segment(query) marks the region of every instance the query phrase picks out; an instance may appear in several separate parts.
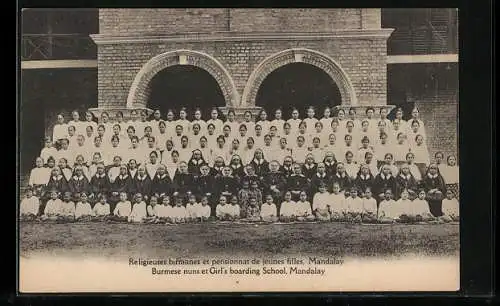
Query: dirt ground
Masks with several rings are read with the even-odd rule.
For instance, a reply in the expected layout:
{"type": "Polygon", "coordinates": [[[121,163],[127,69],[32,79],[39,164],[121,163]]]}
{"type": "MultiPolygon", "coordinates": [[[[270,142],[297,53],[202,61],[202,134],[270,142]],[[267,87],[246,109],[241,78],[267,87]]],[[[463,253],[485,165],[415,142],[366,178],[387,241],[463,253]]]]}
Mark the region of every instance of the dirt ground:
{"type": "Polygon", "coordinates": [[[224,224],[216,223],[169,225],[153,224],[83,223],[63,224],[21,223],[19,228],[20,248],[20,255],[27,257],[38,254],[67,255],[84,258],[93,256],[116,257],[142,256],[155,257],[163,256],[189,258],[211,255],[248,256],[257,255],[261,256],[300,255],[368,257],[375,256],[402,256],[406,254],[433,255],[447,255],[456,256],[459,252],[459,226],[455,224],[421,225],[374,225],[331,223],[291,224],[267,224],[263,225],[243,224],[224,224]]]}

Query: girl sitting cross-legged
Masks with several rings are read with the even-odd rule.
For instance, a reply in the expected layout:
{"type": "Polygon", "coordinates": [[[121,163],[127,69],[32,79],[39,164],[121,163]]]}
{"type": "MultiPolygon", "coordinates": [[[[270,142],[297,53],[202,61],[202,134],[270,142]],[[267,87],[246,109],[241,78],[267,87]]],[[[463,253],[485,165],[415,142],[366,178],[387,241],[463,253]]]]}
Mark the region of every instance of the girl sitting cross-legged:
{"type": "Polygon", "coordinates": [[[123,191],[119,193],[119,202],[117,203],[113,212],[113,215],[110,219],[114,221],[125,222],[127,222],[130,215],[132,209],[132,205],[130,201],[128,201],[128,199],[127,192],[123,191]]]}
{"type": "Polygon", "coordinates": [[[307,199],[307,193],[304,191],[302,191],[299,196],[299,200],[296,205],[297,207],[297,221],[314,221],[315,217],[312,213],[311,206],[310,202],[307,199]]]}
{"type": "MultiPolygon", "coordinates": [[[[61,216],[62,221],[69,222],[73,222],[75,219],[75,204],[73,201],[71,192],[65,192],[63,196],[62,207],[61,216]]],[[[75,193],[75,197],[78,201],[80,197],[79,193],[75,193]]]]}
{"type": "Polygon", "coordinates": [[[31,186],[27,186],[25,198],[21,201],[20,208],[20,220],[23,221],[30,221],[35,220],[39,212],[40,202],[39,198],[33,195],[33,189],[31,186]]]}
{"type": "Polygon", "coordinates": [[[142,194],[138,193],[136,193],[134,197],[134,202],[131,213],[130,214],[128,218],[128,222],[137,223],[143,223],[147,217],[147,209],[146,204],[143,200],[143,198],[142,194]]]}
{"type": "Polygon", "coordinates": [[[223,195],[222,194],[219,198],[219,203],[216,207],[216,216],[219,221],[229,221],[232,219],[230,209],[230,205],[227,204],[227,197],[223,195]]]}
{"type": "Polygon", "coordinates": [[[278,220],[277,215],[277,209],[275,203],[274,205],[273,196],[269,194],[266,197],[266,202],[262,204],[261,208],[260,217],[261,215],[261,220],[267,222],[275,222],[278,220]]]}
{"type": "Polygon", "coordinates": [[[333,221],[344,221],[345,219],[346,205],[346,200],[345,196],[343,192],[341,192],[340,185],[338,182],[334,182],[332,188],[332,192],[330,195],[329,208],[332,222],[333,221]]]}
{"type": "Polygon", "coordinates": [[[107,202],[106,194],[102,193],[97,195],[97,201],[94,205],[93,209],[92,210],[92,221],[102,221],[109,217],[110,213],[110,206],[107,202]]]}
{"type": "Polygon", "coordinates": [[[83,192],[80,195],[80,201],[76,203],[75,214],[75,220],[78,221],[90,221],[91,219],[92,213],[92,209],[90,204],[88,201],[88,197],[87,193],[83,192]]]}
{"type": "Polygon", "coordinates": [[[364,210],[363,207],[363,199],[359,197],[358,196],[358,190],[355,186],[350,189],[349,196],[346,200],[345,202],[346,204],[346,208],[345,217],[347,221],[354,222],[361,222],[362,220],[362,215],[364,210]]]}
{"type": "Polygon", "coordinates": [[[295,220],[296,216],[296,209],[295,211],[296,204],[292,199],[292,194],[290,191],[286,191],[284,195],[284,201],[281,203],[280,208],[280,215],[279,220],[283,222],[290,222],[295,220]]]}
{"type": "Polygon", "coordinates": [[[362,222],[365,223],[375,223],[377,220],[377,203],[376,199],[372,197],[372,192],[370,187],[367,187],[364,192],[363,205],[362,222]]]}
{"type": "Polygon", "coordinates": [[[313,212],[317,220],[324,221],[329,221],[331,217],[329,210],[331,196],[327,191],[327,187],[325,183],[320,183],[318,188],[318,192],[314,195],[312,204],[313,208],[313,212]]]}
{"type": "Polygon", "coordinates": [[[170,222],[175,224],[184,223],[186,222],[187,214],[187,212],[183,202],[183,197],[179,196],[178,195],[175,199],[175,206],[172,207],[170,211],[171,212],[170,217],[170,222]]]}

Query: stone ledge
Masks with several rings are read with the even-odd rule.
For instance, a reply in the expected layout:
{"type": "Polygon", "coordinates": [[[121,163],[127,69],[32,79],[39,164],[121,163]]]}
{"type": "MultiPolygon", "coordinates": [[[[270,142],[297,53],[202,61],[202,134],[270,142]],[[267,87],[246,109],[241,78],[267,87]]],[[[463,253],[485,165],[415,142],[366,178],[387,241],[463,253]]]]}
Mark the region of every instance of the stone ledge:
{"type": "Polygon", "coordinates": [[[222,32],[200,33],[196,32],[186,33],[164,34],[150,35],[138,33],[133,35],[111,34],[90,34],[91,37],[97,45],[115,44],[142,43],[182,42],[230,41],[266,41],[271,40],[275,41],[298,40],[317,40],[343,38],[348,38],[387,39],[395,29],[389,28],[379,29],[347,29],[330,32],[324,32],[320,33],[316,32],[230,32],[222,32]]]}

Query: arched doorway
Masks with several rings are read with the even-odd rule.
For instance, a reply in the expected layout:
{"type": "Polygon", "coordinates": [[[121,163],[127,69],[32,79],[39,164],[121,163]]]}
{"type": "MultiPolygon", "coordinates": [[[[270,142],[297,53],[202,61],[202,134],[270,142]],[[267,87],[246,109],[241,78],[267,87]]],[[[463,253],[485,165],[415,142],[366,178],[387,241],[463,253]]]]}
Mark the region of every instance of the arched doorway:
{"type": "Polygon", "coordinates": [[[189,119],[192,119],[195,108],[201,108],[204,120],[209,119],[210,113],[210,109],[215,106],[224,106],[226,105],[223,93],[218,83],[210,73],[201,68],[191,65],[174,65],[166,68],[156,74],[152,79],[150,83],[150,91],[147,106],[153,110],[160,109],[164,118],[169,108],[173,109],[177,118],[180,108],[185,107],[188,112],[189,119]]]}
{"type": "MultiPolygon", "coordinates": [[[[152,80],[159,74],[170,67],[177,66],[188,66],[188,68],[176,68],[178,73],[183,71],[188,72],[192,69],[199,68],[209,74],[216,82],[223,95],[225,106],[233,107],[238,105],[240,98],[234,82],[226,68],[214,57],[199,51],[187,50],[171,51],[157,55],[146,62],[134,78],[127,99],[127,108],[131,109],[136,108],[152,108],[148,103],[152,90],[152,80]]],[[[158,81],[161,85],[157,86],[161,88],[165,83],[158,81]]],[[[168,77],[169,82],[175,80],[170,77],[168,77]]],[[[175,105],[184,106],[180,102],[175,105]]],[[[210,103],[209,107],[217,104],[210,103]]]]}
{"type": "MultiPolygon", "coordinates": [[[[257,95],[263,82],[271,74],[280,68],[291,64],[300,63],[306,64],[318,68],[327,74],[337,87],[341,98],[341,104],[344,106],[357,106],[357,97],[352,83],[346,71],[332,58],[326,54],[318,51],[304,48],[293,48],[284,50],[271,55],[266,58],[255,67],[249,78],[243,91],[240,105],[243,107],[252,107],[257,106],[257,95]]],[[[306,81],[305,77],[301,76],[300,81],[306,81]]]]}
{"type": "Polygon", "coordinates": [[[297,62],[284,65],[273,71],[264,79],[257,92],[256,101],[256,105],[262,107],[273,114],[275,109],[281,108],[285,119],[289,118],[292,110],[295,106],[303,115],[308,106],[312,105],[318,108],[317,115],[321,117],[323,109],[327,106],[332,107],[341,104],[342,99],[340,91],[337,85],[327,73],[320,68],[310,64],[297,62]]]}

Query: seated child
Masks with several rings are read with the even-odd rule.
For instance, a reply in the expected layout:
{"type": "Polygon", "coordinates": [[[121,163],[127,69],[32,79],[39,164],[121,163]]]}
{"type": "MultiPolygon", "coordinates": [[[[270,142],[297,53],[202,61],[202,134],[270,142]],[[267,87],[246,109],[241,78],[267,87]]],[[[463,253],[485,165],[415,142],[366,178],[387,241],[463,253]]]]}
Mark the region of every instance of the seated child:
{"type": "Polygon", "coordinates": [[[209,204],[208,197],[207,195],[203,195],[201,199],[201,206],[197,214],[198,218],[202,221],[207,221],[211,218],[211,208],[209,204]]]}
{"type": "Polygon", "coordinates": [[[142,194],[138,193],[136,193],[134,197],[134,202],[131,213],[130,214],[128,218],[128,222],[137,223],[143,223],[145,220],[147,216],[147,212],[146,203],[144,202],[142,194]]]}
{"type": "Polygon", "coordinates": [[[158,204],[158,199],[155,195],[151,196],[151,197],[147,206],[146,213],[147,211],[147,217],[145,218],[145,222],[150,223],[160,223],[160,216],[162,212],[165,208],[163,204],[158,204]]]}
{"type": "Polygon", "coordinates": [[[280,221],[284,222],[288,222],[295,221],[296,215],[296,204],[292,199],[292,193],[289,191],[287,191],[284,196],[284,201],[281,203],[280,208],[280,218],[279,216],[280,221]]]}
{"type": "Polygon", "coordinates": [[[90,204],[88,201],[88,197],[87,193],[83,192],[80,195],[80,201],[77,202],[75,212],[75,220],[78,221],[90,221],[92,214],[92,209],[90,204]]]}
{"type": "Polygon", "coordinates": [[[239,219],[240,219],[240,213],[241,215],[240,207],[238,203],[238,199],[237,195],[232,195],[231,197],[230,204],[231,204],[229,209],[231,222],[232,221],[239,219]]]}
{"type": "Polygon", "coordinates": [[[188,204],[186,205],[187,221],[189,222],[193,222],[200,221],[198,216],[199,208],[200,204],[196,202],[196,197],[193,193],[188,196],[188,204]]]}
{"type": "Polygon", "coordinates": [[[170,201],[170,197],[167,195],[161,197],[156,194],[157,195],[152,195],[157,198],[158,205],[163,205],[164,209],[159,211],[159,218],[161,223],[162,223],[166,222],[171,223],[172,217],[172,211],[174,203],[170,201]]]}
{"type": "Polygon", "coordinates": [[[186,220],[187,216],[187,212],[183,202],[183,198],[179,196],[177,196],[175,202],[175,206],[172,207],[170,212],[171,212],[170,222],[175,224],[184,223],[186,220]]]}
{"type": "Polygon", "coordinates": [[[226,204],[227,200],[226,196],[220,196],[219,200],[219,204],[216,207],[216,216],[219,221],[225,221],[230,220],[230,209],[229,205],[226,204]]]}
{"type": "Polygon", "coordinates": [[[362,222],[365,223],[375,223],[377,220],[377,204],[376,199],[372,197],[372,193],[371,188],[367,187],[364,193],[363,203],[362,222]]]}
{"type": "Polygon", "coordinates": [[[400,211],[394,213],[398,214],[399,212],[399,216],[396,221],[403,223],[411,223],[416,221],[416,215],[413,211],[413,207],[412,202],[409,198],[409,192],[406,188],[401,192],[400,196],[400,200],[399,198],[395,203],[394,209],[400,211]]]}
{"type": "Polygon", "coordinates": [[[40,203],[39,198],[33,195],[33,189],[30,185],[28,187],[25,192],[26,192],[25,198],[21,201],[20,206],[20,220],[23,221],[31,221],[35,220],[39,212],[40,207],[40,203]]]}
{"type": "Polygon", "coordinates": [[[62,215],[63,205],[62,201],[59,198],[59,193],[54,189],[50,191],[50,198],[47,202],[44,210],[44,214],[42,216],[42,220],[46,220],[55,221],[62,219],[62,215]]]}
{"type": "MultiPolygon", "coordinates": [[[[71,193],[72,192],[66,191],[63,196],[62,207],[62,213],[61,211],[62,221],[74,222],[75,218],[75,204],[72,200],[71,193]]],[[[78,193],[75,194],[75,198],[78,202],[81,195],[78,193]]]]}
{"type": "Polygon", "coordinates": [[[426,199],[426,193],[423,189],[419,191],[419,192],[416,199],[412,202],[412,208],[416,217],[416,221],[418,222],[422,221],[425,222],[435,220],[435,217],[431,214],[430,210],[429,205],[426,199]]]}
{"type": "Polygon", "coordinates": [[[299,196],[299,200],[296,205],[297,209],[297,221],[314,221],[315,219],[314,215],[312,214],[311,205],[309,201],[307,199],[307,193],[304,191],[302,191],[299,196]]]}
{"type": "Polygon", "coordinates": [[[261,220],[267,222],[276,222],[277,220],[277,210],[276,206],[273,202],[273,198],[270,194],[266,196],[266,202],[262,204],[261,208],[260,217],[261,215],[261,220]]]}
{"type": "Polygon", "coordinates": [[[393,190],[387,189],[384,194],[384,199],[379,203],[378,218],[379,223],[383,223],[387,224],[394,223],[399,217],[399,209],[396,209],[395,204],[396,206],[395,202],[392,197],[393,196],[392,191],[393,190]]]}
{"type": "Polygon", "coordinates": [[[102,221],[109,217],[110,213],[110,206],[107,202],[107,199],[105,194],[102,193],[97,196],[98,200],[95,204],[92,210],[92,220],[95,221],[102,221]]]}
{"type": "Polygon", "coordinates": [[[314,195],[312,204],[313,208],[313,212],[317,220],[324,221],[329,221],[330,217],[329,208],[331,196],[327,191],[327,185],[321,182],[318,188],[319,191],[314,195]]]}
{"type": "Polygon", "coordinates": [[[120,222],[127,222],[132,210],[132,205],[130,201],[128,201],[127,192],[123,191],[119,193],[119,202],[117,203],[113,212],[113,216],[111,218],[112,220],[120,222]]]}
{"type": "Polygon", "coordinates": [[[449,189],[446,192],[446,197],[442,202],[442,208],[443,214],[444,215],[439,218],[445,222],[449,222],[453,221],[458,222],[459,220],[459,202],[454,196],[453,190],[449,189]]]}
{"type": "Polygon", "coordinates": [[[359,197],[358,196],[358,190],[356,187],[352,187],[350,191],[349,196],[345,201],[346,205],[346,217],[348,221],[353,222],[361,222],[362,220],[363,206],[363,199],[359,197]]]}
{"type": "Polygon", "coordinates": [[[330,195],[329,205],[329,209],[332,221],[342,221],[345,219],[344,216],[346,212],[346,200],[345,196],[343,192],[341,192],[340,185],[338,182],[334,182],[332,188],[332,192],[330,195]]]}

